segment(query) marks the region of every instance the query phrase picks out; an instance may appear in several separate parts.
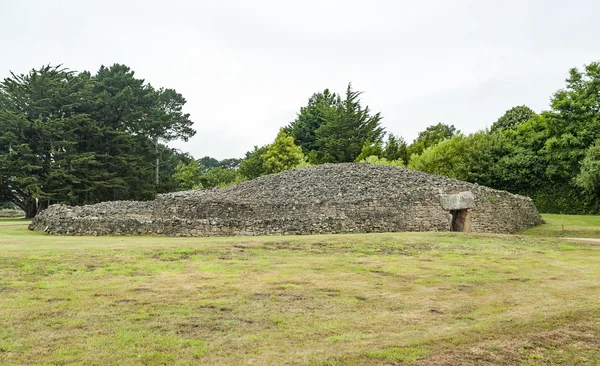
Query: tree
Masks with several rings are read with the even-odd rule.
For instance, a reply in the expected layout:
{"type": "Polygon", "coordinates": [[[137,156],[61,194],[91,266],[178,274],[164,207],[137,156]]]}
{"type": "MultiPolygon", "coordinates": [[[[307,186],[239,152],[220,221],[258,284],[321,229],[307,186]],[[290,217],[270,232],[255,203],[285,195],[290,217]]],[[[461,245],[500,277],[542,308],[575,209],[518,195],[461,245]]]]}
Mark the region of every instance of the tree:
{"type": "Polygon", "coordinates": [[[401,160],[407,165],[409,158],[407,145],[404,139],[400,136],[396,136],[390,133],[384,149],[383,152],[383,157],[390,161],[401,160]]]}
{"type": "Polygon", "coordinates": [[[380,112],[372,115],[369,107],[362,108],[359,97],[363,92],[353,91],[350,83],[346,91],[345,99],[339,102],[335,109],[327,109],[324,116],[325,122],[318,127],[315,132],[316,142],[316,162],[321,163],[334,162],[332,163],[353,162],[358,157],[365,142],[369,141],[375,143],[380,140],[385,133],[384,128],[379,125],[382,118],[380,112]]]}
{"type": "Polygon", "coordinates": [[[243,181],[244,179],[241,178],[238,171],[233,169],[228,169],[221,167],[216,167],[208,170],[200,176],[200,181],[205,189],[206,188],[221,187],[226,186],[243,181]]]}
{"type": "Polygon", "coordinates": [[[224,159],[220,161],[210,156],[206,156],[197,160],[203,166],[204,172],[208,171],[209,169],[214,168],[220,167],[226,169],[237,169],[242,161],[244,159],[232,158],[224,159]]]}
{"type": "Polygon", "coordinates": [[[465,170],[464,161],[466,156],[471,153],[468,139],[461,135],[456,135],[448,139],[444,140],[427,148],[419,155],[413,155],[408,166],[409,168],[426,172],[428,173],[442,175],[454,178],[464,179],[465,175],[465,170]]]}
{"type": "Polygon", "coordinates": [[[192,127],[193,123],[190,119],[190,115],[182,111],[186,101],[181,94],[172,89],[166,89],[160,88],[155,95],[156,100],[154,107],[149,114],[144,114],[143,122],[140,130],[152,139],[154,144],[156,156],[155,165],[155,185],[159,186],[159,172],[160,166],[159,141],[167,142],[179,139],[185,141],[194,136],[196,132],[192,127]]]}
{"type": "Polygon", "coordinates": [[[161,171],[160,178],[160,182],[157,193],[161,193],[177,191],[182,189],[180,186],[180,181],[176,179],[175,175],[177,166],[181,163],[188,164],[194,159],[188,154],[167,146],[160,144],[159,149],[161,171]]]}
{"type": "Polygon", "coordinates": [[[143,80],[135,78],[135,73],[128,66],[116,64],[110,67],[101,66],[95,77],[95,93],[98,97],[97,102],[100,106],[94,115],[96,120],[101,121],[115,129],[132,134],[142,135],[150,139],[154,147],[154,184],[158,187],[160,180],[159,174],[160,166],[159,142],[167,142],[178,139],[186,141],[196,134],[189,114],[183,113],[183,106],[187,103],[184,97],[173,89],[161,88],[157,90],[143,80]]]}
{"type": "Polygon", "coordinates": [[[583,71],[573,68],[570,72],[566,88],[555,93],[551,102],[552,110],[545,113],[549,135],[544,151],[548,156],[549,164],[547,173],[549,178],[554,179],[569,180],[579,172],[580,162],[585,156],[587,150],[600,136],[600,61],[585,66],[583,71]]]}
{"type": "Polygon", "coordinates": [[[504,115],[497,120],[491,127],[490,131],[494,132],[498,130],[514,130],[518,126],[523,123],[527,121],[536,115],[534,111],[528,107],[524,105],[514,107],[506,111],[504,115]]]}
{"type": "Polygon", "coordinates": [[[173,178],[178,182],[178,190],[190,190],[196,188],[202,188],[200,181],[202,173],[201,172],[201,167],[198,162],[192,159],[186,163],[182,161],[178,163],[173,174],[173,178]]]}
{"type": "Polygon", "coordinates": [[[455,135],[461,133],[452,125],[447,125],[439,122],[438,124],[427,127],[424,131],[420,132],[418,136],[408,148],[408,155],[411,156],[414,154],[420,155],[424,150],[454,136],[455,135]]]}
{"type": "Polygon", "coordinates": [[[80,165],[94,167],[98,163],[91,154],[75,156],[74,152],[87,130],[88,118],[85,113],[90,82],[88,74],[78,75],[60,67],[45,66],[37,70],[33,70],[27,75],[17,75],[13,73],[0,84],[0,182],[2,195],[25,211],[28,218],[32,217],[52,201],[72,199],[73,191],[81,181],[89,183],[96,178],[94,170],[88,175],[76,174],[75,168],[80,165]]]}
{"type": "Polygon", "coordinates": [[[286,134],[285,130],[281,128],[275,140],[266,150],[263,156],[264,164],[267,174],[276,173],[298,167],[306,163],[306,160],[301,148],[294,143],[294,138],[286,134]]]}
{"type": "Polygon", "coordinates": [[[265,166],[265,162],[264,155],[267,150],[269,145],[265,145],[261,147],[255,146],[253,150],[246,153],[245,157],[240,164],[239,169],[239,173],[244,177],[248,179],[253,179],[263,175],[267,174],[267,169],[265,166]]]}
{"type": "Polygon", "coordinates": [[[361,152],[355,160],[358,161],[362,161],[367,158],[373,156],[379,158],[383,157],[383,149],[380,141],[373,143],[366,141],[363,145],[361,152]]]}
{"type": "MultiPolygon", "coordinates": [[[[316,93],[311,96],[307,106],[301,108],[297,116],[296,120],[291,123],[285,128],[285,132],[294,138],[295,143],[302,148],[303,153],[307,155],[318,150],[316,131],[320,127],[329,121],[331,116],[334,115],[337,108],[341,102],[340,97],[335,93],[331,93],[328,88],[321,93],[316,93]]],[[[317,161],[311,161],[313,164],[317,161]]]]}
{"type": "Polygon", "coordinates": [[[390,166],[403,167],[405,166],[404,162],[400,159],[394,160],[389,160],[385,158],[380,158],[376,156],[370,156],[358,162],[365,163],[367,163],[377,165],[385,165],[390,166]]]}
{"type": "Polygon", "coordinates": [[[506,138],[501,134],[489,134],[485,130],[466,136],[459,134],[454,136],[428,148],[420,155],[414,155],[409,164],[409,168],[435,174],[442,175],[458,179],[493,187],[497,187],[501,185],[504,179],[503,172],[496,169],[500,162],[508,153],[506,147],[506,138]]]}
{"type": "Polygon", "coordinates": [[[581,163],[580,172],[576,178],[576,184],[581,187],[590,194],[600,196],[600,140],[597,140],[593,145],[589,147],[584,158],[581,163]]]}
{"type": "Polygon", "coordinates": [[[29,218],[51,203],[88,204],[109,200],[130,199],[152,199],[160,188],[153,179],[154,160],[166,150],[153,139],[159,131],[163,140],[189,135],[189,119],[179,112],[184,102],[180,96],[163,90],[159,93],[143,81],[133,77],[133,72],[123,65],[115,65],[110,68],[101,67],[96,76],[86,72],[77,73],[61,67],[46,66],[23,75],[12,74],[0,83],[0,194],[24,210],[29,218]],[[169,122],[160,124],[165,115],[169,115],[169,122]]]}

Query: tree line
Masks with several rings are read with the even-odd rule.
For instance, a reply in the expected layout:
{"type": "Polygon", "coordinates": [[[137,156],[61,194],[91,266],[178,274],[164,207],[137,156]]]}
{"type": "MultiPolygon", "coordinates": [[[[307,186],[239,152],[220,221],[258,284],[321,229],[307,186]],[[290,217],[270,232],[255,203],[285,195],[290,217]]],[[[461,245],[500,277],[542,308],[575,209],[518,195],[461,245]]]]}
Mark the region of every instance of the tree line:
{"type": "Polygon", "coordinates": [[[349,84],[344,93],[338,94],[327,89],[312,95],[293,121],[282,127],[271,144],[256,146],[242,158],[218,160],[207,156],[197,159],[167,147],[165,143],[174,139],[188,139],[195,133],[189,116],[181,111],[186,100],[173,89],[155,89],[123,65],[103,66],[94,76],[88,72],[76,73],[57,67],[45,67],[25,75],[13,75],[0,83],[0,191],[5,205],[9,202],[23,208],[30,216],[49,203],[85,204],[118,199],[151,199],[156,193],[187,189],[222,187],[261,176],[299,167],[325,163],[360,162],[400,166],[468,181],[532,197],[541,212],[600,213],[600,63],[594,62],[581,69],[571,68],[565,87],[552,96],[549,109],[538,114],[526,106],[517,106],[510,109],[487,129],[471,134],[463,134],[453,126],[439,123],[426,127],[410,145],[400,136],[387,131],[381,126],[382,114],[362,105],[361,94],[349,84]]]}
{"type": "Polygon", "coordinates": [[[190,117],[181,110],[187,101],[173,89],[157,88],[134,76],[134,72],[124,65],[116,64],[110,67],[101,67],[96,73],[71,71],[60,66],[47,66],[19,75],[12,73],[0,83],[0,192],[3,202],[9,202],[25,211],[28,217],[32,217],[40,210],[52,203],[63,203],[78,205],[110,200],[135,199],[150,199],[159,191],[176,189],[177,184],[172,179],[172,171],[161,175],[161,161],[165,163],[165,168],[180,161],[179,154],[162,143],[176,139],[187,139],[195,134],[190,117]]]}
{"type": "Polygon", "coordinates": [[[409,145],[401,136],[387,132],[381,126],[382,113],[372,113],[368,107],[363,107],[360,100],[361,92],[354,91],[351,84],[343,95],[335,94],[328,89],[311,95],[306,106],[301,107],[296,119],[282,128],[273,143],[250,150],[228,179],[222,185],[307,165],[358,161],[407,167],[413,169],[463,180],[531,197],[540,211],[552,213],[600,213],[600,62],[593,62],[581,69],[573,68],[569,72],[565,87],[552,94],[550,108],[538,114],[525,105],[511,107],[488,128],[471,134],[460,133],[454,126],[441,123],[429,126],[409,145]]]}

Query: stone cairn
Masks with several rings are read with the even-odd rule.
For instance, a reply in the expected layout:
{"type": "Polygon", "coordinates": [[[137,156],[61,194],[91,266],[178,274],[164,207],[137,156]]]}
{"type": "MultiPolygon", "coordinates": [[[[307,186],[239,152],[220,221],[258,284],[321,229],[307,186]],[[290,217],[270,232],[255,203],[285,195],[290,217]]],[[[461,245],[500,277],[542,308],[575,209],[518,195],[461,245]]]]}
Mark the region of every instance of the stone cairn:
{"type": "Polygon", "coordinates": [[[152,235],[185,236],[276,235],[303,234],[386,232],[409,231],[461,231],[510,233],[544,223],[530,198],[444,177],[402,168],[358,163],[342,164],[327,164],[287,171],[262,177],[223,189],[196,190],[157,195],[156,200],[147,202],[125,201],[106,202],[93,205],[73,207],[55,204],[37,215],[30,225],[30,230],[39,230],[58,235],[152,235]]]}

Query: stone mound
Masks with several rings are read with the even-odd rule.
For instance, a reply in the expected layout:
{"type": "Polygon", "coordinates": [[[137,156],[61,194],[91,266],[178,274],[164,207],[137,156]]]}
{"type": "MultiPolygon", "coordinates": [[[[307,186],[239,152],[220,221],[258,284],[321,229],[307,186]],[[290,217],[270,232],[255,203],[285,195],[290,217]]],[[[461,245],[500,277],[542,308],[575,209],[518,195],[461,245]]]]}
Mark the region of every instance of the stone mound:
{"type": "Polygon", "coordinates": [[[21,210],[11,209],[0,209],[0,218],[21,218],[25,217],[25,212],[21,210]]]}
{"type": "Polygon", "coordinates": [[[189,191],[173,193],[165,195],[174,198],[181,197],[216,201],[228,201],[240,203],[287,203],[306,204],[335,201],[356,202],[374,198],[395,197],[424,190],[434,189],[443,189],[449,186],[456,187],[457,184],[466,187],[470,187],[475,185],[448,178],[429,174],[404,168],[358,163],[346,164],[324,164],[301,169],[288,170],[281,173],[264,176],[253,180],[244,182],[236,186],[223,189],[189,191]]]}
{"type": "Polygon", "coordinates": [[[402,168],[358,163],[326,164],[269,175],[225,189],[199,190],[158,195],[155,201],[145,202],[120,201],[80,207],[52,206],[34,219],[30,228],[56,234],[77,235],[120,235],[151,234],[181,236],[257,235],[363,232],[451,230],[458,227],[466,231],[509,233],[542,223],[542,219],[529,198],[465,182],[402,168]],[[468,221],[455,224],[457,220],[468,221]]]}

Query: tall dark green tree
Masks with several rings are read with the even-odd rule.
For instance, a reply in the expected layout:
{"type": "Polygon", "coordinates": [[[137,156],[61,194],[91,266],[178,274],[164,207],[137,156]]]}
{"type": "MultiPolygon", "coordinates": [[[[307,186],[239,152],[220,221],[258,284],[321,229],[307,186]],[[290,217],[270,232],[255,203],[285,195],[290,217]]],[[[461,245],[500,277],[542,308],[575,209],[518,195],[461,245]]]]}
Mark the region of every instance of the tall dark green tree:
{"type": "Polygon", "coordinates": [[[0,82],[0,194],[22,208],[30,218],[50,203],[85,204],[118,199],[151,199],[158,189],[153,178],[154,161],[157,155],[154,137],[160,132],[160,138],[166,140],[189,135],[189,119],[179,111],[184,102],[175,92],[156,91],[142,80],[134,78],[131,70],[122,64],[107,68],[102,66],[95,76],[88,72],[76,73],[60,67],[46,66],[23,75],[14,74],[0,82]],[[168,125],[165,115],[170,117],[168,125]]]}
{"type": "Polygon", "coordinates": [[[185,98],[173,89],[164,89],[162,88],[155,92],[155,103],[149,114],[144,114],[140,131],[151,139],[154,145],[156,155],[154,168],[155,176],[155,184],[159,186],[159,177],[160,163],[159,146],[160,142],[167,142],[180,139],[186,141],[197,133],[192,127],[193,124],[188,113],[183,113],[183,108],[186,103],[185,98]]]}
{"type": "Polygon", "coordinates": [[[39,209],[43,209],[51,201],[70,200],[73,196],[72,182],[77,183],[81,179],[88,180],[94,177],[76,175],[74,165],[96,165],[94,157],[87,155],[74,157],[79,138],[87,129],[89,121],[87,112],[90,82],[88,74],[77,75],[61,67],[44,66],[27,74],[12,74],[0,84],[0,183],[2,192],[8,199],[26,212],[27,217],[33,217],[39,209]]]}
{"type": "Polygon", "coordinates": [[[383,152],[383,157],[390,161],[399,160],[403,160],[404,164],[408,164],[409,157],[407,144],[402,136],[396,136],[390,133],[386,142],[383,152]]]}
{"type": "Polygon", "coordinates": [[[352,162],[358,157],[365,142],[375,143],[381,140],[385,132],[380,123],[382,118],[380,113],[372,114],[369,106],[363,107],[359,98],[362,92],[354,91],[350,83],[346,91],[345,98],[338,103],[335,109],[327,109],[324,115],[325,121],[315,132],[316,158],[318,163],[330,163],[352,162]]]}
{"type": "Polygon", "coordinates": [[[159,150],[159,144],[177,139],[187,140],[195,134],[189,114],[183,113],[183,108],[186,103],[185,98],[173,89],[160,89],[156,90],[142,79],[135,78],[135,72],[125,65],[116,64],[108,68],[102,66],[95,77],[98,108],[95,115],[96,120],[100,121],[116,130],[138,135],[142,135],[150,139],[154,147],[154,184],[158,187],[160,180],[159,173],[161,164],[159,150]]]}
{"type": "Polygon", "coordinates": [[[294,138],[295,143],[302,148],[304,154],[308,156],[312,163],[316,163],[316,153],[319,148],[317,141],[316,131],[323,125],[330,121],[331,117],[334,116],[338,107],[341,103],[340,97],[336,93],[332,93],[326,88],[323,92],[313,94],[310,98],[307,106],[301,108],[297,116],[296,120],[285,127],[285,132],[294,138]]]}

